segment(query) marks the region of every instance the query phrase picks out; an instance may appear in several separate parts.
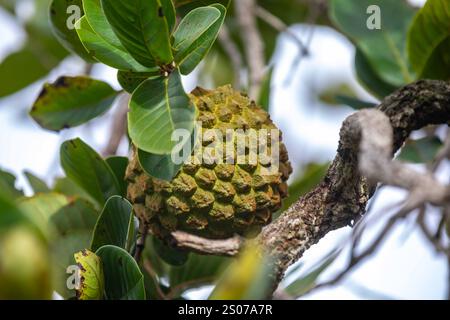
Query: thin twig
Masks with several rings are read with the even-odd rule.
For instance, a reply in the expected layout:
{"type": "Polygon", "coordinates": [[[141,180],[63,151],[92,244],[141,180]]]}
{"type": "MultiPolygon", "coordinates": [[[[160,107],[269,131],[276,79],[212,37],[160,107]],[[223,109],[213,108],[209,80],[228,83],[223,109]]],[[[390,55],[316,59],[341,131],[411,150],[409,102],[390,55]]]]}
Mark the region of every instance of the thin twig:
{"type": "Polygon", "coordinates": [[[124,136],[125,136],[127,128],[127,119],[128,105],[130,97],[127,93],[119,97],[117,109],[112,121],[108,143],[103,152],[103,155],[106,156],[115,155],[124,136]]]}
{"type": "Polygon", "coordinates": [[[243,66],[243,59],[240,52],[238,47],[229,34],[229,30],[227,26],[223,25],[218,36],[219,42],[226,53],[230,59],[233,67],[234,78],[233,83],[233,87],[237,90],[241,90],[241,73],[243,66]]]}
{"type": "Polygon", "coordinates": [[[249,67],[249,88],[248,93],[251,98],[255,99],[259,98],[259,94],[264,77],[265,61],[264,43],[263,41],[257,25],[257,21],[255,16],[256,6],[256,0],[240,0],[235,2],[234,2],[237,20],[241,28],[241,35],[244,45],[247,63],[249,67]]]}

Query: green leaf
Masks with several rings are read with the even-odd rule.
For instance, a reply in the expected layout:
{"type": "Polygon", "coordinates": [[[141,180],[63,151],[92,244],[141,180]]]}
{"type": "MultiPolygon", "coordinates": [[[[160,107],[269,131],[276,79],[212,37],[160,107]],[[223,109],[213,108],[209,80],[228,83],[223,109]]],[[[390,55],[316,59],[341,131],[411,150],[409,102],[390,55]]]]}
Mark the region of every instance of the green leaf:
{"type": "Polygon", "coordinates": [[[153,247],[156,251],[163,261],[173,266],[180,266],[184,265],[187,261],[189,257],[189,252],[180,250],[166,245],[160,240],[153,236],[153,247]]]}
{"type": "Polygon", "coordinates": [[[30,185],[34,192],[35,193],[46,193],[50,192],[50,190],[45,182],[36,176],[31,173],[32,172],[25,171],[24,173],[30,185]]]}
{"type": "Polygon", "coordinates": [[[161,0],[161,4],[163,13],[166,19],[168,24],[169,32],[172,32],[176,24],[176,11],[173,3],[172,0],[161,0]]]}
{"type": "Polygon", "coordinates": [[[345,95],[336,95],[335,98],[336,102],[346,105],[356,110],[359,110],[369,108],[375,108],[376,104],[374,103],[361,100],[360,99],[345,95]]]}
{"type": "Polygon", "coordinates": [[[97,34],[95,33],[85,16],[76,22],[76,30],[82,43],[85,47],[87,51],[91,53],[98,61],[117,69],[124,70],[134,70],[140,72],[148,71],[150,69],[143,66],[133,59],[129,53],[110,44],[97,34]]]}
{"type": "Polygon", "coordinates": [[[23,196],[24,195],[22,191],[15,188],[16,181],[16,177],[12,174],[6,171],[0,170],[0,195],[2,195],[6,197],[11,199],[15,199],[23,196]]]}
{"type": "Polygon", "coordinates": [[[258,105],[262,107],[264,110],[268,112],[270,107],[270,103],[271,89],[273,70],[272,66],[267,72],[262,85],[261,88],[260,95],[258,101],[258,105]]]}
{"type": "Polygon", "coordinates": [[[51,234],[51,228],[49,224],[50,218],[63,207],[67,205],[69,201],[67,197],[63,195],[55,193],[46,193],[44,194],[39,194],[29,198],[22,199],[19,203],[19,208],[46,234],[51,234]]]}
{"type": "Polygon", "coordinates": [[[382,79],[379,76],[375,71],[362,51],[358,48],[356,48],[355,61],[355,69],[358,80],[362,84],[365,89],[376,97],[381,100],[393,92],[397,89],[397,87],[386,82],[382,79]]]}
{"type": "Polygon", "coordinates": [[[104,293],[104,277],[102,263],[99,257],[92,252],[88,250],[82,250],[74,255],[75,260],[80,269],[80,287],[77,291],[77,298],[80,300],[102,300],[104,293]]]}
{"type": "Polygon", "coordinates": [[[148,79],[157,76],[159,76],[159,71],[157,72],[143,72],[139,73],[135,72],[131,72],[119,70],[117,76],[118,81],[121,86],[125,90],[129,93],[133,93],[136,88],[143,82],[148,79]]]}
{"type": "Polygon", "coordinates": [[[209,299],[214,300],[258,300],[267,298],[271,284],[271,279],[268,275],[271,271],[273,264],[262,253],[254,242],[242,252],[239,258],[230,265],[216,285],[209,299]]]}
{"type": "Polygon", "coordinates": [[[129,134],[134,144],[140,149],[150,153],[163,155],[171,153],[176,144],[172,139],[173,132],[178,129],[184,129],[190,134],[194,127],[195,109],[189,98],[184,91],[179,73],[174,71],[169,77],[165,78],[149,79],[143,82],[134,92],[131,98],[128,118],[129,134]]]}
{"type": "Polygon", "coordinates": [[[380,78],[392,85],[399,86],[412,82],[414,79],[414,74],[409,65],[406,55],[406,41],[409,24],[414,14],[414,9],[404,1],[380,0],[332,0],[330,7],[330,17],[336,26],[351,38],[357,45],[367,58],[368,61],[380,78]],[[367,22],[370,16],[366,10],[372,5],[377,5],[381,11],[381,28],[372,30],[367,27],[367,22]]]}
{"type": "Polygon", "coordinates": [[[67,176],[81,187],[101,205],[102,205],[112,196],[121,194],[121,188],[110,166],[90,147],[80,139],[68,140],[62,144],[60,152],[61,164],[67,176]]]}
{"type": "Polygon", "coordinates": [[[139,149],[137,150],[138,160],[140,165],[147,174],[156,178],[167,181],[171,181],[177,174],[186,160],[191,154],[195,147],[196,135],[197,131],[195,127],[194,130],[190,137],[180,137],[180,140],[176,147],[172,150],[171,154],[163,155],[152,154],[139,149]],[[176,161],[173,160],[173,156],[177,157],[176,161]]]}
{"type": "Polygon", "coordinates": [[[447,0],[434,0],[432,1],[427,1],[423,7],[417,14],[412,24],[408,34],[408,41],[407,45],[410,62],[420,78],[430,78],[446,80],[450,80],[450,2],[447,0]]]}
{"type": "Polygon", "coordinates": [[[42,127],[49,130],[56,131],[80,125],[104,113],[111,107],[113,102],[117,95],[117,92],[104,82],[85,77],[60,77],[52,84],[45,84],[43,89],[34,104],[30,113],[33,119],[42,127]]]}
{"type": "Polygon", "coordinates": [[[126,196],[127,187],[127,183],[125,179],[125,175],[126,169],[128,165],[128,158],[126,157],[117,156],[114,156],[107,158],[106,161],[111,168],[120,186],[122,191],[121,195],[124,197],[126,196]]]}
{"type": "Polygon", "coordinates": [[[179,65],[181,74],[189,74],[200,62],[209,51],[217,37],[226,15],[226,8],[219,4],[208,7],[201,7],[193,10],[183,18],[173,35],[174,39],[173,47],[175,52],[175,61],[179,65]]]}
{"type": "Polygon", "coordinates": [[[102,6],[106,16],[114,31],[127,51],[141,64],[148,67],[153,67],[155,64],[160,65],[165,65],[171,63],[173,59],[170,42],[169,27],[161,5],[161,0],[145,1],[147,0],[131,0],[127,1],[107,0],[102,0],[102,6]]]}
{"type": "Polygon", "coordinates": [[[81,18],[84,14],[82,6],[82,0],[53,0],[50,6],[50,19],[56,36],[63,46],[70,51],[78,55],[88,62],[92,63],[96,62],[91,55],[82,44],[75,29],[75,22],[81,18]]]}
{"type": "Polygon", "coordinates": [[[143,275],[134,259],[123,249],[118,247],[117,247],[108,245],[100,248],[96,253],[102,260],[105,279],[105,298],[108,300],[145,300],[145,292],[143,275]]]}
{"type": "Polygon", "coordinates": [[[398,159],[401,160],[414,163],[428,163],[432,161],[443,144],[441,140],[434,136],[432,137],[427,137],[415,140],[408,140],[404,147],[401,150],[400,154],[398,155],[398,159]]]}
{"type": "Polygon", "coordinates": [[[214,283],[220,275],[228,266],[232,260],[231,258],[216,256],[207,256],[194,253],[190,253],[187,262],[180,266],[171,266],[168,272],[170,285],[172,289],[171,295],[175,298],[181,295],[183,291],[205,285],[214,283]]]}
{"type": "Polygon", "coordinates": [[[103,210],[96,224],[91,245],[91,250],[95,251],[105,245],[112,245],[126,249],[129,237],[131,236],[129,233],[130,227],[134,222],[131,204],[125,199],[119,196],[113,196],[107,201],[103,210]]]}
{"type": "Polygon", "coordinates": [[[59,178],[55,179],[55,181],[52,192],[63,194],[70,197],[75,198],[81,198],[86,200],[93,204],[96,204],[96,202],[84,189],[79,186],[72,180],[66,177],[62,177],[64,178],[59,178]]]}
{"type": "Polygon", "coordinates": [[[330,254],[322,261],[319,264],[319,265],[305,275],[291,283],[285,290],[286,293],[294,297],[298,297],[301,296],[311,289],[315,287],[318,277],[334,262],[338,255],[339,255],[340,251],[335,251],[330,254]]]}
{"type": "Polygon", "coordinates": [[[83,0],[83,6],[86,18],[89,24],[95,33],[105,41],[109,44],[123,51],[126,51],[120,40],[114,32],[112,28],[107,19],[102,7],[101,0],[83,0]]]}
{"type": "Polygon", "coordinates": [[[51,248],[55,290],[65,298],[69,298],[75,296],[75,291],[68,288],[67,283],[69,275],[67,271],[68,266],[75,265],[74,253],[89,247],[92,233],[99,214],[89,202],[83,199],[78,199],[73,200],[53,214],[50,218],[50,224],[54,227],[56,234],[51,242],[51,248]]]}

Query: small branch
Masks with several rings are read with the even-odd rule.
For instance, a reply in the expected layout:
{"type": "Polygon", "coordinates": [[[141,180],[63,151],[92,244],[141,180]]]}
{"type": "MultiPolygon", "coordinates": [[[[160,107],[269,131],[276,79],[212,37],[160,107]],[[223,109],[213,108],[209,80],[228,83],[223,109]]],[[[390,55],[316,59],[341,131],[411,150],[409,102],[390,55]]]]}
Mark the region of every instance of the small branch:
{"type": "Polygon", "coordinates": [[[228,256],[233,256],[237,254],[243,242],[242,238],[238,236],[232,238],[221,240],[215,240],[207,239],[184,232],[180,231],[176,231],[171,233],[174,242],[173,245],[179,248],[188,249],[204,254],[228,256]]]}
{"type": "Polygon", "coordinates": [[[256,14],[260,19],[264,21],[271,26],[276,30],[281,33],[285,33],[290,36],[292,40],[296,43],[299,48],[300,56],[306,56],[309,52],[307,47],[297,35],[296,33],[292,32],[286,24],[279,18],[260,6],[256,6],[256,14]]]}
{"type": "Polygon", "coordinates": [[[240,0],[234,2],[237,20],[241,28],[241,36],[244,44],[247,63],[249,66],[249,88],[248,92],[250,97],[254,99],[258,99],[260,90],[264,78],[265,60],[264,43],[258,29],[257,22],[255,15],[256,7],[256,0],[240,0]]]}
{"type": "Polygon", "coordinates": [[[229,30],[227,26],[223,25],[218,36],[219,42],[226,53],[230,59],[233,67],[234,78],[233,83],[233,87],[237,90],[241,90],[241,76],[240,76],[243,65],[243,59],[239,50],[239,49],[229,34],[229,30]]]}
{"type": "Polygon", "coordinates": [[[112,122],[108,143],[103,152],[103,155],[106,156],[114,155],[116,154],[123,137],[125,136],[127,129],[127,119],[128,105],[130,97],[128,94],[125,94],[119,98],[118,106],[112,122]]]}

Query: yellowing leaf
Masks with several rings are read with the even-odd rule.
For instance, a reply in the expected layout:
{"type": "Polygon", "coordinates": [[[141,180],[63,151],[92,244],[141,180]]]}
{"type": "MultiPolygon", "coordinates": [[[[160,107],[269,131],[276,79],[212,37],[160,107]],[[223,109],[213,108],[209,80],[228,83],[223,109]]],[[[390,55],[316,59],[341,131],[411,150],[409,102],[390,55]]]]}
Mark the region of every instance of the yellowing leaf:
{"type": "Polygon", "coordinates": [[[99,300],[103,298],[104,290],[104,277],[102,263],[100,259],[97,255],[92,252],[88,250],[84,250],[79,252],[74,255],[76,263],[80,269],[80,280],[79,287],[77,290],[77,298],[80,300],[99,300]]]}

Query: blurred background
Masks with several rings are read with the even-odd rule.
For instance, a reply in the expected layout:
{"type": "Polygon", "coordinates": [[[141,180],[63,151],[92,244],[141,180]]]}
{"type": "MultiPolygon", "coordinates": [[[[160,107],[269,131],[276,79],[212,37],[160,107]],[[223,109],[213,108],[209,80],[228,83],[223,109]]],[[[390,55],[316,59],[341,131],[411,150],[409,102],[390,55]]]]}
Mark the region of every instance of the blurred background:
{"type": "MultiPolygon", "coordinates": [[[[295,170],[290,182],[301,187],[296,193],[304,192],[318,181],[335,155],[342,121],[355,110],[333,98],[337,91],[369,103],[377,103],[377,99],[358,84],[354,68],[355,47],[345,36],[330,26],[324,10],[318,5],[316,16],[303,8],[314,6],[308,1],[280,1],[280,9],[275,10],[279,1],[261,1],[261,6],[278,17],[271,25],[261,22],[261,32],[266,43],[268,70],[272,70],[270,85],[270,112],[275,123],[280,127],[295,170]],[[286,11],[285,3],[291,3],[294,9],[286,11]],[[299,40],[304,45],[305,53],[299,46],[299,40]]],[[[25,171],[32,173],[51,185],[62,173],[59,163],[59,146],[64,141],[78,136],[101,153],[108,146],[113,121],[119,107],[112,108],[107,114],[80,127],[62,131],[58,134],[43,130],[29,117],[28,112],[44,82],[52,82],[62,75],[78,75],[86,72],[87,66],[80,58],[69,54],[56,43],[49,30],[47,19],[48,0],[0,0],[0,169],[14,174],[18,179],[15,185],[31,196],[32,191],[24,175],[25,171]]],[[[376,253],[355,269],[338,285],[315,290],[301,298],[307,299],[444,299],[447,294],[448,264],[445,257],[436,253],[416,225],[413,215],[398,225],[376,253]]],[[[228,83],[238,83],[244,90],[247,76],[245,62],[240,66],[237,77],[229,58],[229,52],[221,46],[219,41],[203,63],[193,74],[183,79],[185,88],[188,92],[198,85],[211,88],[228,83]]],[[[346,245],[351,235],[350,227],[330,233],[307,252],[300,262],[293,266],[284,282],[288,283],[316,265],[334,249],[342,248],[343,252],[318,278],[322,281],[330,279],[346,265],[346,245]]],[[[405,198],[405,192],[393,188],[381,188],[372,204],[369,218],[372,222],[361,241],[367,244],[393,212],[393,206],[405,198]]],[[[115,70],[96,63],[89,72],[92,77],[106,81],[118,89],[115,70]]],[[[206,287],[189,293],[190,298],[204,298],[211,289],[206,287]]],[[[116,154],[128,155],[128,142],[123,138],[116,154]]],[[[449,165],[442,165],[438,174],[444,181],[450,172],[449,165]]],[[[233,32],[234,16],[227,18],[228,31],[233,32]]],[[[414,0],[409,3],[419,8],[426,0],[414,0]]],[[[413,165],[419,170],[424,170],[424,165],[413,165]]],[[[431,213],[429,223],[436,224],[431,213]]],[[[421,132],[414,137],[421,138],[421,132]]]]}

